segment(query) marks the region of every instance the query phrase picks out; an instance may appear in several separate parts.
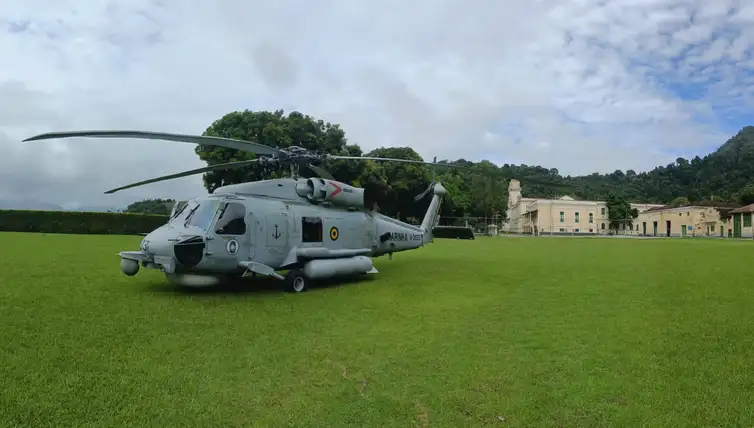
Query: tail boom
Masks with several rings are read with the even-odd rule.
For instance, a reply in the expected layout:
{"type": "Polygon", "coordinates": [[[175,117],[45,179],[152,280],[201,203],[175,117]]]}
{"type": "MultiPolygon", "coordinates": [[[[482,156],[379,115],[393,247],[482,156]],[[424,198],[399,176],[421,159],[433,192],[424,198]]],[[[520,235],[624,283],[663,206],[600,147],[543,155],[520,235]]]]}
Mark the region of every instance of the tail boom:
{"type": "Polygon", "coordinates": [[[436,224],[439,218],[439,214],[442,201],[447,192],[445,188],[438,182],[434,186],[432,199],[420,227],[422,231],[422,244],[426,244],[432,241],[433,236],[432,231],[433,228],[436,224]]]}
{"type": "Polygon", "coordinates": [[[427,211],[423,219],[421,226],[417,226],[405,223],[399,220],[375,213],[376,229],[378,241],[370,254],[372,257],[415,249],[420,247],[432,241],[432,229],[437,221],[442,200],[446,193],[446,189],[438,183],[434,187],[434,194],[427,211]]]}

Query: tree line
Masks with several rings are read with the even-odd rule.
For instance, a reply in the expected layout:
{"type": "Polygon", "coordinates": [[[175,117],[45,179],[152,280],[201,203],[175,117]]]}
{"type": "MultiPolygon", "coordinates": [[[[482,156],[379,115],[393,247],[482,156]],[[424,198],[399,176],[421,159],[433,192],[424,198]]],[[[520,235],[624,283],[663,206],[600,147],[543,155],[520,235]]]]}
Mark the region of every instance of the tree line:
{"type": "MultiPolygon", "coordinates": [[[[557,169],[538,166],[506,164],[499,166],[487,161],[473,162],[463,159],[438,161],[470,167],[468,169],[432,168],[422,165],[366,161],[328,161],[324,166],[337,180],[368,189],[376,194],[380,213],[404,219],[422,218],[429,199],[415,202],[413,198],[427,188],[434,175],[449,190],[441,211],[443,217],[495,217],[504,218],[507,204],[507,185],[512,178],[520,180],[526,197],[552,198],[568,194],[578,199],[593,200],[609,200],[611,205],[622,206],[624,201],[667,204],[692,203],[754,203],[754,186],[750,185],[754,172],[754,127],[746,127],[710,155],[689,160],[678,158],[675,162],[640,173],[617,170],[609,174],[592,174],[581,176],[561,176],[557,169]]],[[[269,111],[253,111],[245,110],[228,113],[211,124],[203,134],[251,141],[282,148],[297,145],[310,150],[340,155],[386,157],[421,160],[421,156],[410,147],[383,147],[364,153],[358,144],[349,143],[344,130],[338,125],[294,111],[286,115],[283,110],[269,111]]],[[[287,169],[252,166],[242,169],[208,172],[203,175],[204,186],[210,192],[223,185],[286,176],[287,169]]],[[[211,165],[228,162],[254,159],[254,154],[226,148],[197,145],[195,150],[200,159],[211,165]]],[[[168,214],[173,200],[152,200],[141,205],[168,214]]],[[[142,212],[140,208],[131,206],[126,212],[142,212]]]]}

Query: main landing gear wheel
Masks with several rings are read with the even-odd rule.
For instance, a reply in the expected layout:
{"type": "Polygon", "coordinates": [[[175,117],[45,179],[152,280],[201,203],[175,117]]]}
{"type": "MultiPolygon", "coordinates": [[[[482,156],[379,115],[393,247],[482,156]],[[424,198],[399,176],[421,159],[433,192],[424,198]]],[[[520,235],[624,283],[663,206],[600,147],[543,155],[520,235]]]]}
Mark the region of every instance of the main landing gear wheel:
{"type": "Polygon", "coordinates": [[[295,269],[288,272],[286,279],[286,288],[288,292],[298,293],[306,291],[309,287],[310,281],[304,274],[302,270],[295,269]]]}

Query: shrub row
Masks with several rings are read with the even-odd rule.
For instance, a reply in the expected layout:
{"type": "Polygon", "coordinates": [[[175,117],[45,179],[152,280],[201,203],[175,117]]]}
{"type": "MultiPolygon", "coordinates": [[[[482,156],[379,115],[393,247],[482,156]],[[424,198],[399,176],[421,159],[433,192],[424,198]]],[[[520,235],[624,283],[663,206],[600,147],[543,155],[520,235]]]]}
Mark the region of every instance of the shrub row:
{"type": "Polygon", "coordinates": [[[0,210],[0,231],[9,232],[31,232],[77,234],[110,234],[129,235],[149,232],[167,222],[169,216],[159,215],[133,214],[100,212],[48,211],[26,210],[0,210]]]}
{"type": "MultiPolygon", "coordinates": [[[[26,232],[49,233],[82,234],[111,234],[126,235],[147,233],[166,223],[169,216],[161,215],[97,212],[22,210],[0,210],[0,232],[26,232]]],[[[473,231],[469,228],[459,227],[448,227],[438,226],[433,229],[434,238],[449,238],[474,239],[473,231]]]]}
{"type": "Polygon", "coordinates": [[[474,234],[472,229],[468,227],[440,226],[436,226],[433,230],[433,238],[460,239],[475,239],[474,234]]]}

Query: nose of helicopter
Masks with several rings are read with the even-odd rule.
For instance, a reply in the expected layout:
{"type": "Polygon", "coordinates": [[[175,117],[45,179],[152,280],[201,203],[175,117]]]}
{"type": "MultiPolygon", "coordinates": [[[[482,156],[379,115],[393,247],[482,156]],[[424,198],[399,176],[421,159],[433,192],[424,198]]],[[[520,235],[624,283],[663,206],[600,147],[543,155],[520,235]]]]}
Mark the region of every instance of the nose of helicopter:
{"type": "Polygon", "coordinates": [[[141,244],[141,250],[150,255],[156,257],[169,257],[173,258],[182,266],[188,268],[194,267],[200,263],[203,257],[205,250],[205,243],[203,231],[190,228],[160,228],[146,235],[141,244]]]}

